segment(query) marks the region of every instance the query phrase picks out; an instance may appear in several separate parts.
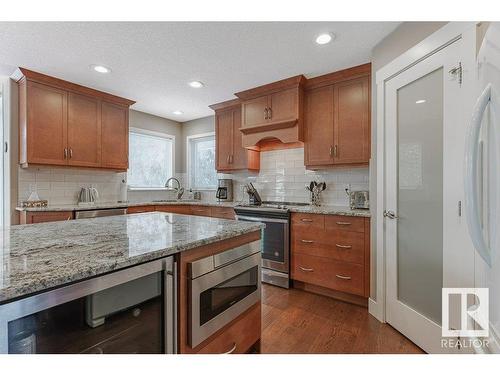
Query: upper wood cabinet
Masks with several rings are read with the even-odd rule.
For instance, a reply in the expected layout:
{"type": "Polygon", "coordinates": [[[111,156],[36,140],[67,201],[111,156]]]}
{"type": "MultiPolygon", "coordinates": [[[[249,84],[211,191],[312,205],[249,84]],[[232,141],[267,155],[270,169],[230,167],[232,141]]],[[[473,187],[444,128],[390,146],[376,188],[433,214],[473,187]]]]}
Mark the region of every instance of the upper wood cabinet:
{"type": "Polygon", "coordinates": [[[240,131],[241,123],[241,105],[239,100],[231,100],[231,101],[215,104],[210,107],[215,110],[216,161],[216,167],[217,171],[251,170],[256,171],[260,169],[260,156],[259,151],[244,148],[242,144],[242,135],[240,131]]]}
{"type": "Polygon", "coordinates": [[[303,91],[302,86],[305,81],[305,77],[300,75],[234,94],[242,100],[241,107],[242,113],[240,130],[243,134],[242,143],[244,147],[257,146],[260,141],[270,139],[278,139],[285,143],[297,142],[303,140],[303,130],[302,126],[303,108],[303,91]]]}
{"type": "Polygon", "coordinates": [[[371,64],[366,64],[357,67],[311,79],[306,83],[305,100],[305,166],[314,169],[327,166],[344,165],[367,165],[370,158],[370,94],[371,64]]]}
{"type": "Polygon", "coordinates": [[[98,99],[84,95],[73,93],[69,93],[68,100],[68,164],[73,165],[95,167],[99,167],[101,160],[101,114],[100,107],[101,103],[98,99]]]}
{"type": "Polygon", "coordinates": [[[129,128],[129,123],[128,119],[129,113],[128,107],[106,102],[102,102],[101,113],[102,118],[101,122],[102,132],[102,167],[115,169],[126,170],[128,167],[128,150],[129,128]]]}
{"type": "Polygon", "coordinates": [[[84,167],[106,168],[125,171],[128,167],[128,111],[132,101],[25,69],[20,67],[12,77],[19,83],[19,120],[20,132],[19,163],[26,168],[29,164],[48,165],[64,165],[84,167]]]}

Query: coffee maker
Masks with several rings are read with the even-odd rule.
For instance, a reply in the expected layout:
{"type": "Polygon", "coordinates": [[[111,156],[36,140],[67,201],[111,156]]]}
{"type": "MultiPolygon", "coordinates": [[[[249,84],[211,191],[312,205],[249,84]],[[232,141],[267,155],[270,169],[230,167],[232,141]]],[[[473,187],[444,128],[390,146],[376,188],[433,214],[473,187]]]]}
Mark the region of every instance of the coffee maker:
{"type": "Polygon", "coordinates": [[[219,179],[218,182],[218,186],[216,194],[216,198],[217,198],[219,202],[224,201],[229,202],[233,200],[233,183],[232,179],[219,179]]]}

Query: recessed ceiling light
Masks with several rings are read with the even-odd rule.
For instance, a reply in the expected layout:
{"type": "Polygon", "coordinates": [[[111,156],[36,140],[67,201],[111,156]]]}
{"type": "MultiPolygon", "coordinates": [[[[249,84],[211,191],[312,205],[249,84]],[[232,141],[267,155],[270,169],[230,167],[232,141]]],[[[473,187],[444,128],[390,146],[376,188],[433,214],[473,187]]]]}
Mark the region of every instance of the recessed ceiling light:
{"type": "Polygon", "coordinates": [[[422,99],[418,100],[414,103],[418,104],[422,104],[426,102],[426,100],[425,99],[422,99]]]}
{"type": "Polygon", "coordinates": [[[105,66],[99,65],[92,65],[90,66],[94,71],[105,74],[111,72],[111,69],[105,66]]]}
{"type": "Polygon", "coordinates": [[[181,115],[184,113],[182,112],[184,111],[176,110],[172,112],[174,115],[181,115]]]}
{"type": "Polygon", "coordinates": [[[316,41],[316,43],[321,45],[329,43],[334,37],[335,36],[329,33],[324,33],[317,36],[316,41]]]}
{"type": "Polygon", "coordinates": [[[189,81],[189,85],[194,88],[200,88],[204,86],[204,84],[202,82],[198,81],[191,81],[190,83],[189,81]]]}

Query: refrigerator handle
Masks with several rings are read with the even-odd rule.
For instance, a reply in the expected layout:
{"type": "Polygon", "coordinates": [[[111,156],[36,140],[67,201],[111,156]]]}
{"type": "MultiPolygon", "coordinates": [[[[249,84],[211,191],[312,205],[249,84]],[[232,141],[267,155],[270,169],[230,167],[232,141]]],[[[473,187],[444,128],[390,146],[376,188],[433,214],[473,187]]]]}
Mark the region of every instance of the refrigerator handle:
{"type": "Polygon", "coordinates": [[[464,178],[466,219],[473,245],[485,262],[491,267],[491,252],[484,237],[481,224],[481,219],[479,207],[479,194],[477,181],[479,174],[478,168],[479,142],[480,133],[483,116],[491,97],[491,84],[489,83],[479,97],[474,107],[470,124],[467,134],[465,153],[465,169],[464,178]]]}

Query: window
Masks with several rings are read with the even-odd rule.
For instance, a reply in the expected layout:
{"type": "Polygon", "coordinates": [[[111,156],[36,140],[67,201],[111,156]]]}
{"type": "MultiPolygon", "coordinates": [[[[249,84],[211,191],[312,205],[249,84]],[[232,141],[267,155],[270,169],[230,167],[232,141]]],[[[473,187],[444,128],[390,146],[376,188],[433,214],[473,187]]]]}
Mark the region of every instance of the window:
{"type": "Polygon", "coordinates": [[[163,188],[168,178],[172,177],[173,173],[174,159],[174,137],[161,133],[153,132],[140,129],[131,129],[129,135],[129,167],[127,175],[128,187],[133,188],[152,189],[163,188]]]}
{"type": "Polygon", "coordinates": [[[215,168],[215,137],[213,133],[194,136],[187,137],[188,175],[190,186],[193,189],[209,190],[216,189],[217,185],[217,176],[215,168]]]}

